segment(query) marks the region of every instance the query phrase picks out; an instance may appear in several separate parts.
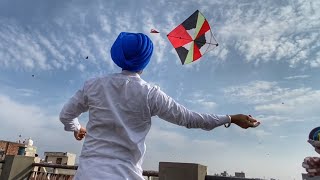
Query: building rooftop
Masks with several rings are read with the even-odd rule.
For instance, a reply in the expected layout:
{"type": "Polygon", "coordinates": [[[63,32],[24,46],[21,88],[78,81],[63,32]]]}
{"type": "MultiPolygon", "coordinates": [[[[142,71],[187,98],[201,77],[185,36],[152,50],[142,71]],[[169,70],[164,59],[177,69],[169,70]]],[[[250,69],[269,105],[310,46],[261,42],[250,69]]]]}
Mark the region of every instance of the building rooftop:
{"type": "Polygon", "coordinates": [[[75,156],[75,154],[67,152],[44,152],[44,155],[47,156],[57,156],[62,157],[75,156]]]}

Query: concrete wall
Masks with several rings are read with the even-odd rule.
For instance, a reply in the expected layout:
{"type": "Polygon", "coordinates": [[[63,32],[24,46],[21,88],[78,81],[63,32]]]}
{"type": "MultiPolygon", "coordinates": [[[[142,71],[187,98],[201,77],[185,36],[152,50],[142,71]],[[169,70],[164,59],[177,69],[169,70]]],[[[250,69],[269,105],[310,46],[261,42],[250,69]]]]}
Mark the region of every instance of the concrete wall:
{"type": "Polygon", "coordinates": [[[54,156],[50,156],[46,158],[47,163],[48,162],[53,162],[51,163],[56,164],[56,162],[58,158],[62,158],[62,163],[60,164],[65,165],[67,165],[68,161],[68,157],[54,156]]]}
{"type": "Polygon", "coordinates": [[[302,180],[320,180],[320,176],[312,177],[307,177],[309,176],[305,173],[302,173],[302,180]]]}
{"type": "Polygon", "coordinates": [[[56,169],[55,173],[56,172],[58,174],[71,175],[75,175],[76,171],[76,170],[62,169],[56,169]]]}
{"type": "Polygon", "coordinates": [[[20,180],[25,178],[29,176],[31,171],[33,170],[32,164],[34,161],[34,157],[21,156],[15,155],[16,156],[11,155],[7,155],[5,158],[5,163],[3,166],[2,172],[0,178],[2,180],[20,180]]]}
{"type": "Polygon", "coordinates": [[[207,167],[199,164],[187,163],[183,163],[165,162],[160,162],[159,165],[159,180],[187,180],[185,179],[192,180],[204,180],[207,173],[207,167]]]}
{"type": "Polygon", "coordinates": [[[68,156],[67,165],[75,165],[76,157],[76,155],[74,154],[68,153],[68,156]]]}
{"type": "Polygon", "coordinates": [[[28,146],[27,148],[26,146],[25,152],[25,156],[28,156],[35,157],[35,156],[37,149],[35,146],[28,146]]]}
{"type": "Polygon", "coordinates": [[[65,165],[75,165],[76,158],[76,154],[74,154],[66,152],[45,152],[44,154],[46,157],[46,162],[51,162],[55,164],[56,164],[58,158],[62,158],[62,163],[60,164],[65,165]]]}

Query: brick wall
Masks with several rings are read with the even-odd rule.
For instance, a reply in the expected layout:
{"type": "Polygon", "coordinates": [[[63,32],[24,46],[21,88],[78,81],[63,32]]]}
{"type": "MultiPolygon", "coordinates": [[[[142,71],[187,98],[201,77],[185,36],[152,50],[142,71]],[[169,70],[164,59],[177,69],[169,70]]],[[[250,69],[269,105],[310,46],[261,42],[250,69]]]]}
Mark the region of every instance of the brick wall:
{"type": "MultiPolygon", "coordinates": [[[[13,142],[6,141],[0,140],[0,151],[4,151],[4,155],[17,155],[18,153],[19,146],[24,146],[24,144],[13,142]]],[[[3,158],[3,156],[2,158],[0,154],[0,159],[3,158]]]]}

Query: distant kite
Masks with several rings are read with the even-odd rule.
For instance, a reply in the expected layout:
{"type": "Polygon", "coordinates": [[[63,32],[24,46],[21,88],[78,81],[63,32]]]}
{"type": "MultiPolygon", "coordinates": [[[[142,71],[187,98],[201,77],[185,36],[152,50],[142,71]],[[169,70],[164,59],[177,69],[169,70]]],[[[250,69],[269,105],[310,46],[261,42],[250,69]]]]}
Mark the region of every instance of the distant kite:
{"type": "Polygon", "coordinates": [[[160,32],[154,29],[151,29],[150,33],[160,33],[160,32]]]}
{"type": "Polygon", "coordinates": [[[88,57],[87,55],[85,59],[88,59],[88,57]]]}

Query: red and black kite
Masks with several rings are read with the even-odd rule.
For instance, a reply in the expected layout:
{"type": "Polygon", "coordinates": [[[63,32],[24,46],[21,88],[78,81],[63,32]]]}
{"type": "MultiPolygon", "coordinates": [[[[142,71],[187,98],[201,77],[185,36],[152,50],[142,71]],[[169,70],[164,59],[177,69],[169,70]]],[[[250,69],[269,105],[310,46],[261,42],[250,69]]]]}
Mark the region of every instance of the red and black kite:
{"type": "Polygon", "coordinates": [[[195,61],[202,57],[205,54],[213,49],[218,46],[218,44],[211,31],[210,25],[203,15],[198,9],[188,18],[181,24],[171,31],[167,36],[169,40],[175,49],[182,63],[183,64],[187,64],[195,61]]]}

